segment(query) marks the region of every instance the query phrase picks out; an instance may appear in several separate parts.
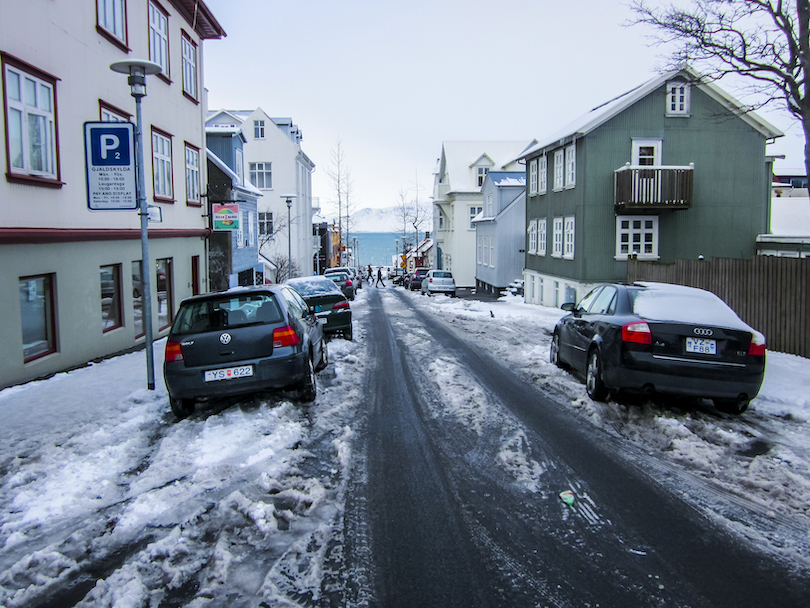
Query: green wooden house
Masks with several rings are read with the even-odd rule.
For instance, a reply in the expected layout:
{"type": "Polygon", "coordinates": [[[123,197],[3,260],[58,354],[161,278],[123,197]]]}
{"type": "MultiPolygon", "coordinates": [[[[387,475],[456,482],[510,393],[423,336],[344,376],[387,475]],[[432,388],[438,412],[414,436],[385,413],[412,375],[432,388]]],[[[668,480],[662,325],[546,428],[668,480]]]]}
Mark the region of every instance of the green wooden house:
{"type": "Polygon", "coordinates": [[[716,85],[700,82],[698,74],[686,68],[666,73],[598,107],[531,147],[520,158],[527,166],[525,302],[553,306],[582,297],[596,282],[625,280],[628,257],[665,262],[712,257],[749,258],[756,254],[756,236],[767,232],[772,162],[766,155],[766,143],[783,133],[744,107],[716,85]]]}

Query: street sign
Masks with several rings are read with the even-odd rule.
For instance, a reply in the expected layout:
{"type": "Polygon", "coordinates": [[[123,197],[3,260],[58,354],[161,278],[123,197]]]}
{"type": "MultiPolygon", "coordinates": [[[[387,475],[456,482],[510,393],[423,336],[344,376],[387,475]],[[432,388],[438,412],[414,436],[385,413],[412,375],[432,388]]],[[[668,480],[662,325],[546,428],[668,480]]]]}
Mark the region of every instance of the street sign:
{"type": "Polygon", "coordinates": [[[213,229],[216,231],[231,231],[238,230],[239,226],[239,204],[220,204],[212,203],[213,219],[213,229]]]}
{"type": "Polygon", "coordinates": [[[140,207],[136,192],[136,169],[134,149],[134,124],[126,122],[88,122],[84,124],[88,206],[92,210],[135,210],[140,207]]]}

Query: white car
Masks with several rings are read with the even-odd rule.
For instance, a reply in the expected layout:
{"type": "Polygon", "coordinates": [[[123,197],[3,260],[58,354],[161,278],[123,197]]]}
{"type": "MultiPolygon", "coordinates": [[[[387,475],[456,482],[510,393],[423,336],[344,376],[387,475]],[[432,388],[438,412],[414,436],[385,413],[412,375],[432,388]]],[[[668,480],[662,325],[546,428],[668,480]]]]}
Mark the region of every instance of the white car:
{"type": "Polygon", "coordinates": [[[451,271],[443,270],[431,270],[422,278],[421,285],[421,293],[429,295],[433,293],[443,293],[451,297],[455,297],[456,293],[456,285],[451,271]]]}

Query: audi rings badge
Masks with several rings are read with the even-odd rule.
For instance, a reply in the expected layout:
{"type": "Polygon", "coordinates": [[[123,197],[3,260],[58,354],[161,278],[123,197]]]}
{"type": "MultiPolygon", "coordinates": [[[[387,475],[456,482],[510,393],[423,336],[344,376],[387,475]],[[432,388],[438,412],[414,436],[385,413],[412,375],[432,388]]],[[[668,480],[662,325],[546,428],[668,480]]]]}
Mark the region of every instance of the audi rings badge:
{"type": "Polygon", "coordinates": [[[231,341],[231,335],[227,333],[222,333],[219,339],[221,343],[225,345],[230,343],[231,341]]]}
{"type": "Polygon", "coordinates": [[[708,337],[713,335],[713,330],[706,328],[694,328],[693,331],[695,335],[704,337],[708,337]]]}

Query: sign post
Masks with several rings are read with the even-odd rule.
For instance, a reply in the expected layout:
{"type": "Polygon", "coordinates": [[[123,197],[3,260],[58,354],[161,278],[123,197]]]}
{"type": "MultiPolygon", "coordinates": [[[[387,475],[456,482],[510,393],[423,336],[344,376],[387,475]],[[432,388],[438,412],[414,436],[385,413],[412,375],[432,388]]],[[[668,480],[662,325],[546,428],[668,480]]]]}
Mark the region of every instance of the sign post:
{"type": "Polygon", "coordinates": [[[134,138],[135,125],[127,122],[86,122],[84,125],[88,206],[92,210],[134,210],[138,208],[134,138]]]}

